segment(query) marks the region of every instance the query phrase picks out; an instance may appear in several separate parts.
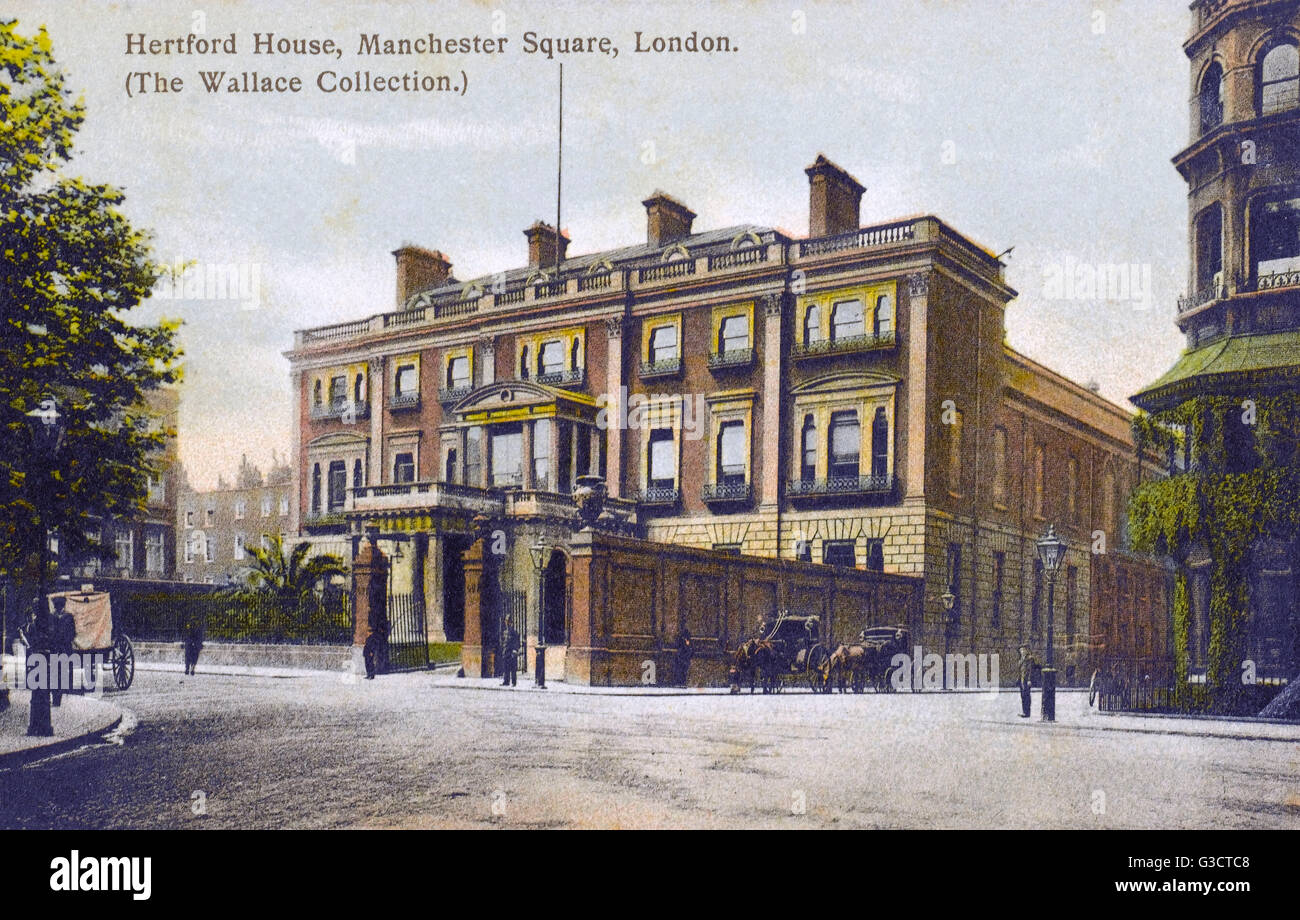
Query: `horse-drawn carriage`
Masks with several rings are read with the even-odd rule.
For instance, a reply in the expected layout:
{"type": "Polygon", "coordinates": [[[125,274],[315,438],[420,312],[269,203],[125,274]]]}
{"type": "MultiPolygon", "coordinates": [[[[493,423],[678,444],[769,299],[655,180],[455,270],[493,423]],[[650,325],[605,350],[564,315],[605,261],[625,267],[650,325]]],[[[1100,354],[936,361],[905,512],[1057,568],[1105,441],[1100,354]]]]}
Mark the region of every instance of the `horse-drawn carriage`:
{"type": "Polygon", "coordinates": [[[893,692],[895,667],[892,662],[895,655],[910,653],[910,631],[902,626],[867,627],[859,633],[858,642],[852,645],[839,645],[829,660],[828,691],[833,684],[843,693],[850,686],[854,693],[862,693],[869,683],[878,692],[893,692]]]}
{"type": "Polygon", "coordinates": [[[748,677],[751,692],[760,684],[764,693],[780,693],[789,680],[805,680],[814,692],[829,692],[830,650],[822,640],[820,618],[816,616],[799,616],[782,610],[776,618],[762,622],[758,635],[744,642],[737,651],[731,674],[732,693],[738,693],[742,679],[748,677]]]}
{"type": "Polygon", "coordinates": [[[93,672],[97,665],[104,664],[118,690],[128,690],[134,678],[134,649],[128,636],[115,627],[111,611],[110,595],[106,592],[84,590],[52,593],[48,595],[50,608],[46,624],[47,634],[36,636],[34,619],[19,630],[19,640],[31,651],[39,650],[67,657],[72,669],[83,671],[83,687],[93,688],[98,675],[93,672]],[[75,630],[68,630],[69,635],[63,637],[55,616],[58,606],[56,598],[64,599],[64,612],[70,616],[75,630]]]}

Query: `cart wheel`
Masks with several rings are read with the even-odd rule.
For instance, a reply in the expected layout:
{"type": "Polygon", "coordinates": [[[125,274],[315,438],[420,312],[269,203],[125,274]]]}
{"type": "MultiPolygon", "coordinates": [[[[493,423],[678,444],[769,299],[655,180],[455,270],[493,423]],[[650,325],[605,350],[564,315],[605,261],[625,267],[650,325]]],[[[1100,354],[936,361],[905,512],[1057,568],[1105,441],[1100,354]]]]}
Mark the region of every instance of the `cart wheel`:
{"type": "Polygon", "coordinates": [[[813,692],[829,692],[829,685],[828,666],[830,657],[829,652],[824,646],[816,645],[809,650],[806,663],[809,684],[813,692]]]}
{"type": "Polygon", "coordinates": [[[133,681],[135,668],[133,647],[129,639],[124,635],[120,635],[114,642],[111,652],[111,666],[116,685],[119,690],[128,690],[133,681]]]}

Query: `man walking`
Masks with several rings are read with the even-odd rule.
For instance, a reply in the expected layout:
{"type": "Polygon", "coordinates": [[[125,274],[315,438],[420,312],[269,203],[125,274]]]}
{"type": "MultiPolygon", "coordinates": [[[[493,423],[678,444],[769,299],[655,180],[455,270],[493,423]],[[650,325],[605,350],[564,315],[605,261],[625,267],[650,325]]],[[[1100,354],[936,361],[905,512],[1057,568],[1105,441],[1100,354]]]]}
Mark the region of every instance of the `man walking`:
{"type": "Polygon", "coordinates": [[[507,620],[503,638],[503,665],[504,673],[502,686],[509,686],[513,687],[517,685],[517,659],[520,646],[520,637],[511,620],[507,620]]]}
{"type": "Polygon", "coordinates": [[[1028,645],[1019,645],[1019,658],[1020,669],[1018,685],[1020,692],[1022,710],[1021,718],[1029,718],[1031,711],[1031,698],[1033,659],[1028,653],[1028,645]]]}

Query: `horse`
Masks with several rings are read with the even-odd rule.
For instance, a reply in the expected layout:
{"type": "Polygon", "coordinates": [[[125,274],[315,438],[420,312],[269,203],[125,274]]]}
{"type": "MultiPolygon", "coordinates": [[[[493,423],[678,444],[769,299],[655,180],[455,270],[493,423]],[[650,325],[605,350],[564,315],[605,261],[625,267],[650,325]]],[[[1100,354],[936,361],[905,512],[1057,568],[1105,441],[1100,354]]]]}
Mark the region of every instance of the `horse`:
{"type": "Polygon", "coordinates": [[[762,683],[764,693],[769,692],[767,683],[762,679],[764,672],[769,670],[772,657],[772,644],[763,639],[751,638],[740,645],[735,652],[733,665],[730,670],[731,686],[731,694],[739,694],[741,676],[748,676],[749,686],[751,695],[758,684],[762,683]]]}
{"type": "Polygon", "coordinates": [[[865,677],[868,666],[868,650],[860,645],[849,646],[841,644],[831,654],[829,661],[829,679],[837,685],[840,692],[845,693],[850,682],[854,692],[861,692],[865,684],[865,677]]]}

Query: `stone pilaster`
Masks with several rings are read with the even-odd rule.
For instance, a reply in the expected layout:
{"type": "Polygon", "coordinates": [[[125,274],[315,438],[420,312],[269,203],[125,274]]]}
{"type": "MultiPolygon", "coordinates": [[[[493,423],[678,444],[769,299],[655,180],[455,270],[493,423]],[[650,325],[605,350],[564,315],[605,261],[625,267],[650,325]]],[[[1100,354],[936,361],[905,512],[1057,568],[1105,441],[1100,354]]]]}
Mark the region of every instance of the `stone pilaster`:
{"type": "Polygon", "coordinates": [[[610,422],[604,433],[607,446],[607,468],[606,481],[609,497],[620,497],[622,493],[622,429],[619,423],[624,388],[623,367],[623,343],[624,317],[620,315],[606,318],[606,324],[608,337],[607,366],[608,407],[607,416],[610,422]]]}
{"type": "Polygon", "coordinates": [[[368,382],[370,402],[370,441],[366,482],[369,486],[383,483],[383,426],[386,383],[385,377],[386,365],[384,357],[377,357],[370,360],[368,370],[368,382]]]}
{"type": "Polygon", "coordinates": [[[477,362],[480,368],[479,377],[480,385],[487,385],[495,382],[495,340],[489,336],[483,336],[478,343],[478,357],[477,362]]]}
{"type": "Polygon", "coordinates": [[[759,489],[761,511],[773,511],[778,507],[782,459],[779,447],[783,440],[781,431],[782,331],[784,294],[778,293],[762,298],[764,318],[764,360],[762,407],[764,452],[759,489]]]}
{"type": "Polygon", "coordinates": [[[909,302],[908,325],[908,344],[909,356],[905,384],[907,391],[907,428],[906,489],[904,500],[910,503],[924,502],[925,486],[927,418],[930,408],[928,404],[928,301],[930,278],[929,273],[918,273],[907,276],[909,302]]]}

